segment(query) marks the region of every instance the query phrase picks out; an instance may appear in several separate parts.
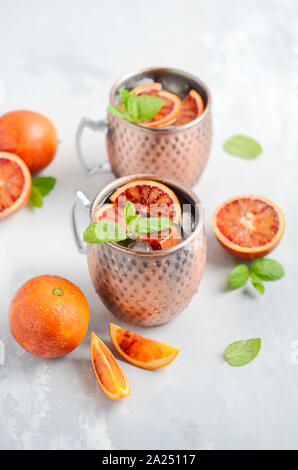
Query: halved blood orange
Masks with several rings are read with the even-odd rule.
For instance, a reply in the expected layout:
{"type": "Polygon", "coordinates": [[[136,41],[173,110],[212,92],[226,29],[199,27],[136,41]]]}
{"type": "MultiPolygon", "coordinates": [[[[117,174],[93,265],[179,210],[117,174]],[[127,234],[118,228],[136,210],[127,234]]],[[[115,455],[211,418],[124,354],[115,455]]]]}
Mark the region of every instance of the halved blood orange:
{"type": "Polygon", "coordinates": [[[175,348],[163,343],[147,338],[141,336],[114,324],[110,322],[110,336],[113,344],[121,356],[134,365],[146,369],[157,369],[168,365],[175,359],[179,352],[179,349],[175,348]]]}
{"type": "Polygon", "coordinates": [[[160,216],[170,218],[175,224],[179,223],[181,216],[181,209],[179,201],[176,195],[170,188],[163,184],[156,181],[148,180],[135,180],[124,185],[119,188],[110,196],[110,200],[114,203],[123,207],[127,201],[131,201],[135,205],[137,213],[154,217],[160,216]]]}
{"type": "Polygon", "coordinates": [[[223,202],[214,212],[212,220],[212,228],[218,240],[228,252],[237,257],[247,259],[253,259],[265,256],[274,249],[279,242],[284,232],[285,226],[285,220],[281,209],[274,203],[266,198],[254,195],[240,195],[223,202]]]}
{"type": "Polygon", "coordinates": [[[197,91],[192,89],[182,102],[180,113],[175,121],[171,126],[177,126],[184,125],[192,121],[198,117],[203,113],[204,109],[204,103],[201,97],[197,91]]]}
{"type": "Polygon", "coordinates": [[[154,250],[161,250],[169,248],[173,246],[178,242],[180,237],[179,232],[176,226],[172,224],[172,226],[159,232],[154,232],[149,234],[143,235],[140,238],[142,241],[150,243],[154,250]]]}
{"type": "Polygon", "coordinates": [[[167,127],[171,125],[175,120],[179,114],[181,109],[181,102],[180,98],[176,95],[167,91],[161,89],[162,85],[159,83],[155,82],[153,83],[148,83],[137,87],[132,90],[131,93],[136,93],[139,97],[140,95],[149,96],[154,96],[160,98],[164,101],[164,104],[160,110],[156,114],[153,118],[148,121],[139,123],[145,127],[154,128],[167,127]]]}
{"type": "Polygon", "coordinates": [[[109,204],[107,203],[97,209],[94,215],[95,222],[96,221],[103,221],[103,220],[115,223],[117,223],[125,228],[126,226],[123,216],[123,209],[113,204],[109,204]]]}
{"type": "Polygon", "coordinates": [[[4,152],[0,152],[0,219],[5,217],[13,213],[25,205],[29,198],[32,184],[30,171],[22,159],[12,153],[4,152]]]}
{"type": "Polygon", "coordinates": [[[103,342],[92,331],[91,336],[91,358],[93,370],[99,385],[108,398],[112,400],[116,400],[130,395],[130,386],[125,374],[113,355],[103,342]]]}

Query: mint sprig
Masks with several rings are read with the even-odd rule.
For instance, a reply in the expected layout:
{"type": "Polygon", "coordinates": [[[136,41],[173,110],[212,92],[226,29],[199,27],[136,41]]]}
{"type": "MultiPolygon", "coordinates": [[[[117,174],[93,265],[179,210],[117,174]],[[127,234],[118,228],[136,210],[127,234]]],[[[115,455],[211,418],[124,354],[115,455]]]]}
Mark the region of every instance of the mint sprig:
{"type": "Polygon", "coordinates": [[[251,263],[249,268],[246,264],[239,264],[230,272],[229,279],[229,286],[233,289],[237,289],[246,285],[249,279],[250,279],[252,285],[262,296],[265,291],[265,287],[262,281],[275,281],[280,279],[284,277],[285,273],[283,266],[277,261],[272,259],[265,258],[261,258],[256,260],[251,263]]]}
{"type": "Polygon", "coordinates": [[[30,202],[32,206],[40,208],[43,206],[43,197],[48,195],[53,189],[55,186],[56,182],[56,178],[50,176],[48,177],[39,177],[33,180],[32,183],[32,187],[30,196],[29,201],[30,202]]]}
{"type": "Polygon", "coordinates": [[[136,214],[136,210],[134,204],[128,200],[123,211],[124,219],[127,225],[126,229],[117,223],[105,221],[94,222],[88,226],[83,235],[83,240],[88,243],[101,243],[122,241],[128,238],[135,239],[139,238],[141,235],[160,231],[170,227],[174,224],[169,218],[163,217],[146,217],[142,218],[141,216],[136,214]]]}
{"type": "Polygon", "coordinates": [[[125,108],[125,110],[113,105],[109,105],[106,111],[115,116],[120,117],[128,121],[133,123],[137,123],[147,121],[153,118],[157,112],[161,109],[165,102],[160,98],[152,96],[140,95],[142,96],[137,96],[136,93],[131,93],[125,89],[120,89],[119,92],[122,103],[125,108]]]}
{"type": "Polygon", "coordinates": [[[225,350],[225,357],[228,363],[233,366],[239,367],[247,364],[253,360],[258,354],[261,348],[261,338],[253,338],[248,340],[242,340],[231,343],[225,350]]]}

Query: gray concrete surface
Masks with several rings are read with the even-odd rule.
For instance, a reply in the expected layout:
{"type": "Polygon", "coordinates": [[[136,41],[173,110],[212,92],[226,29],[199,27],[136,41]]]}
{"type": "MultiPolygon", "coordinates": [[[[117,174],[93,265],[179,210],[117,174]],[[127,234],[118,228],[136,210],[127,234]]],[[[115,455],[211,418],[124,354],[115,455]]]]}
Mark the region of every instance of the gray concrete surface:
{"type": "MultiPolygon", "coordinates": [[[[56,159],[42,174],[57,176],[57,185],[41,210],[25,208],[16,215],[0,222],[0,338],[1,352],[0,373],[0,449],[276,449],[298,449],[298,353],[297,276],[297,228],[298,4],[293,0],[251,0],[247,2],[214,0],[176,1],[66,1],[1,1],[0,22],[1,56],[0,78],[2,90],[1,114],[11,109],[26,108],[43,112],[56,123],[61,141],[56,159]],[[140,332],[180,347],[182,353],[170,367],[152,373],[121,363],[131,382],[132,396],[115,404],[107,400],[97,385],[90,366],[88,336],[78,349],[66,357],[56,360],[43,360],[26,353],[12,340],[7,323],[8,309],[13,293],[28,278],[41,273],[59,274],[79,285],[87,297],[91,311],[90,329],[108,340],[108,322],[112,317],[95,295],[89,278],[85,256],[77,253],[70,230],[69,213],[74,191],[82,187],[90,196],[114,177],[110,174],[86,179],[81,172],[75,156],[74,139],[76,128],[82,115],[99,118],[104,116],[110,87],[120,75],[137,67],[151,65],[176,66],[198,75],[209,85],[213,96],[214,142],[208,167],[195,190],[204,203],[208,238],[208,258],[204,278],[199,291],[186,311],[170,324],[140,332]],[[268,286],[264,296],[260,298],[250,287],[232,292],[226,289],[227,276],[233,265],[232,259],[215,241],[210,224],[211,215],[216,205],[229,196],[248,192],[265,195],[278,203],[286,214],[287,226],[283,240],[272,256],[284,264],[286,271],[284,280],[268,286]],[[262,337],[262,350],[253,363],[241,368],[230,367],[223,359],[224,348],[233,340],[262,337]],[[244,133],[257,139],[263,145],[264,153],[254,161],[245,161],[225,154],[222,148],[223,140],[236,133],[244,133]]],[[[91,162],[106,158],[103,136],[88,133],[83,141],[91,162]]],[[[86,222],[86,215],[81,213],[82,228],[86,222]]]]}

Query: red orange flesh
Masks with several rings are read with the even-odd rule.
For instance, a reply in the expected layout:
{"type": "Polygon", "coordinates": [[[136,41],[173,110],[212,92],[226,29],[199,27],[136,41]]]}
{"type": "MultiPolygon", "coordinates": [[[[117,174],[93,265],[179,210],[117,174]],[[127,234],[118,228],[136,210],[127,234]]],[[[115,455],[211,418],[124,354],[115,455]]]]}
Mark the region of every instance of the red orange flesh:
{"type": "Polygon", "coordinates": [[[24,161],[17,156],[7,152],[0,152],[0,219],[5,217],[15,212],[23,206],[28,201],[30,194],[32,185],[30,172],[24,161]]]}
{"type": "Polygon", "coordinates": [[[113,204],[109,204],[107,203],[102,206],[95,211],[94,217],[95,221],[103,221],[103,220],[119,224],[126,228],[126,225],[123,216],[123,209],[113,204]]]}
{"type": "Polygon", "coordinates": [[[216,210],[213,216],[212,223],[213,230],[218,240],[224,247],[229,252],[235,256],[247,259],[253,259],[265,256],[274,249],[279,242],[284,232],[285,222],[283,214],[279,207],[267,198],[253,195],[242,195],[230,199],[222,203],[216,210]]]}
{"type": "Polygon", "coordinates": [[[179,232],[176,226],[172,224],[172,226],[159,232],[154,232],[149,234],[143,235],[140,238],[142,241],[150,243],[154,250],[158,250],[167,249],[173,246],[178,242],[180,237],[179,232]]]}
{"type": "Polygon", "coordinates": [[[204,103],[201,97],[197,91],[191,90],[187,96],[183,99],[180,112],[172,126],[179,126],[184,125],[192,121],[198,117],[203,113],[204,109],[204,103]]]}
{"type": "Polygon", "coordinates": [[[170,188],[163,184],[155,181],[147,180],[137,180],[127,183],[119,188],[110,196],[110,200],[114,203],[124,206],[127,201],[131,201],[135,206],[138,213],[155,217],[161,216],[170,218],[174,223],[178,224],[181,217],[181,209],[179,201],[176,195],[170,188]]]}
{"type": "Polygon", "coordinates": [[[167,366],[169,364],[175,359],[179,352],[179,349],[175,348],[164,343],[147,338],[141,336],[114,324],[110,322],[110,336],[113,344],[122,357],[135,366],[147,369],[156,369],[167,366]]]}
{"type": "Polygon", "coordinates": [[[130,386],[125,374],[113,355],[104,343],[92,331],[90,344],[92,367],[98,383],[106,396],[112,400],[117,400],[130,395],[130,386]]]}

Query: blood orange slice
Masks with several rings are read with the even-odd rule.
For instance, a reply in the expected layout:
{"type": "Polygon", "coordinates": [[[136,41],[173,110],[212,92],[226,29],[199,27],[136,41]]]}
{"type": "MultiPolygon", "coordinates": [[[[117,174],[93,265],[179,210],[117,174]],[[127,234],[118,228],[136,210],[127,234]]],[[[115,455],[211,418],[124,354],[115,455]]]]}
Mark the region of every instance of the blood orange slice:
{"type": "Polygon", "coordinates": [[[93,370],[99,385],[108,398],[112,400],[116,400],[130,395],[130,388],[129,383],[125,374],[110,351],[100,339],[92,331],[91,336],[91,357],[93,370]]]}
{"type": "Polygon", "coordinates": [[[157,128],[170,126],[175,120],[179,114],[181,109],[181,102],[180,98],[176,95],[167,91],[161,89],[162,85],[156,82],[138,86],[131,91],[131,93],[135,93],[139,96],[141,95],[150,96],[154,96],[160,98],[164,101],[164,105],[162,107],[151,120],[144,122],[139,123],[146,127],[153,128],[157,128]]]}
{"type": "Polygon", "coordinates": [[[279,242],[284,232],[285,222],[283,214],[279,207],[267,198],[254,195],[241,195],[230,199],[222,203],[216,210],[212,219],[212,226],[216,237],[226,250],[237,257],[247,259],[253,259],[265,256],[274,249],[279,242]]]}
{"type": "Polygon", "coordinates": [[[126,226],[123,216],[123,210],[119,207],[113,204],[104,204],[104,205],[97,209],[94,215],[94,218],[96,222],[105,220],[110,222],[117,223],[125,228],[126,226]]]}
{"type": "Polygon", "coordinates": [[[137,213],[149,215],[152,217],[156,217],[160,216],[170,218],[175,224],[179,223],[181,215],[181,209],[179,201],[176,195],[170,188],[163,184],[155,181],[147,180],[136,180],[130,182],[119,188],[110,196],[110,200],[123,208],[127,201],[131,201],[135,205],[137,213]]]}
{"type": "Polygon", "coordinates": [[[25,205],[29,198],[31,190],[31,185],[32,185],[30,172],[27,166],[22,159],[15,155],[7,152],[0,152],[0,219],[5,217],[13,213],[25,205]]]}
{"type": "Polygon", "coordinates": [[[183,100],[180,112],[176,120],[171,126],[177,126],[184,125],[192,121],[198,117],[203,113],[204,109],[204,103],[201,97],[198,92],[192,89],[187,96],[183,100]]]}
{"type": "Polygon", "coordinates": [[[168,365],[175,359],[179,352],[179,349],[175,348],[163,343],[147,338],[141,336],[114,324],[110,322],[110,336],[113,344],[121,356],[134,365],[146,369],[157,369],[168,365]]]}
{"type": "Polygon", "coordinates": [[[159,232],[155,232],[139,237],[142,241],[150,243],[154,250],[160,250],[169,248],[173,246],[178,242],[180,237],[179,232],[176,226],[172,224],[172,226],[159,232]]]}

